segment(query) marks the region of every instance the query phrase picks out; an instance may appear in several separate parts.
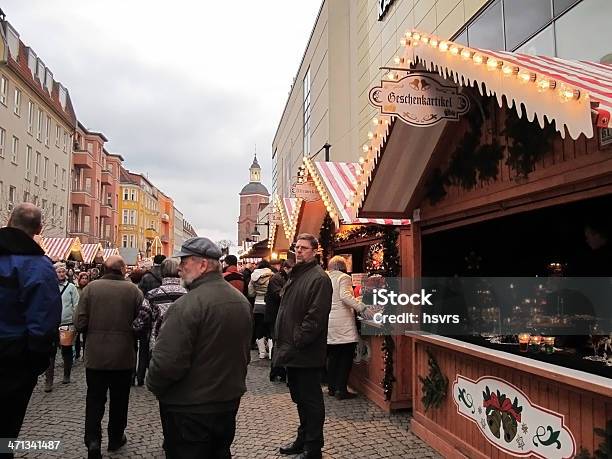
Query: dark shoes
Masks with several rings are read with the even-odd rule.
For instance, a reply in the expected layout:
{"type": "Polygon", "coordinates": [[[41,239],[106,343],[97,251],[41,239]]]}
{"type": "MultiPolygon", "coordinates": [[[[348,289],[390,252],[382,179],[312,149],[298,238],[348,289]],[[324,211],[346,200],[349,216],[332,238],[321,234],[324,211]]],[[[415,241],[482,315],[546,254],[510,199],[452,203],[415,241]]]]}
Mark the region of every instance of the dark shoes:
{"type": "Polygon", "coordinates": [[[93,441],[88,444],[87,450],[88,448],[88,459],[100,459],[102,458],[101,451],[101,447],[99,442],[97,441],[93,441]]]}
{"type": "Polygon", "coordinates": [[[327,394],[332,397],[335,396],[336,393],[334,389],[330,389],[328,388],[327,394]]]}
{"type": "Polygon", "coordinates": [[[355,393],[347,392],[339,392],[335,394],[335,396],[337,400],[341,400],[352,399],[357,397],[359,396],[355,393]]]}
{"type": "Polygon", "coordinates": [[[125,433],[119,441],[111,441],[109,438],[108,451],[115,451],[119,449],[124,446],[127,442],[127,438],[125,433]]]}
{"type": "Polygon", "coordinates": [[[293,455],[302,453],[304,450],[304,448],[303,444],[294,441],[294,442],[285,446],[279,448],[279,450],[280,454],[285,455],[293,455]]]}

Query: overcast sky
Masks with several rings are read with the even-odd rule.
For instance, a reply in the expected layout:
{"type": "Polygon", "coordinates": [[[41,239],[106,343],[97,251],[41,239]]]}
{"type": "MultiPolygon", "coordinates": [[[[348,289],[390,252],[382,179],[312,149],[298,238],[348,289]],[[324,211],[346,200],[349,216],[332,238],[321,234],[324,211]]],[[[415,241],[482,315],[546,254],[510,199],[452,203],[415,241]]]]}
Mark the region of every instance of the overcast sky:
{"type": "Polygon", "coordinates": [[[26,46],[30,46],[52,71],[55,79],[68,88],[78,119],[90,130],[103,132],[109,140],[106,150],[123,155],[127,169],[146,174],[156,186],[174,199],[175,205],[201,234],[214,240],[225,239],[236,240],[240,190],[249,180],[248,171],[256,144],[264,183],[271,192],[271,142],[322,0],[233,0],[229,1],[89,0],[4,0],[1,5],[8,21],[15,27],[26,46]]]}

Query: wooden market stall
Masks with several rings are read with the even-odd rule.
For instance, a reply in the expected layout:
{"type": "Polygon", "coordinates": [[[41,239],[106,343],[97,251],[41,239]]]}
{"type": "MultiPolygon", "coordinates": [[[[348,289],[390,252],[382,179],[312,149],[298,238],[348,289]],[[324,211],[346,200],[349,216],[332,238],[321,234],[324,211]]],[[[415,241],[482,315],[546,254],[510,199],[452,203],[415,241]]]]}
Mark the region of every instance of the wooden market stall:
{"type": "Polygon", "coordinates": [[[82,244],[82,248],[83,262],[87,264],[96,263],[102,263],[104,260],[104,251],[100,243],[93,243],[89,244],[82,244]]]}
{"type": "MultiPolygon", "coordinates": [[[[375,131],[364,148],[364,168],[351,202],[360,217],[412,218],[411,239],[407,245],[415,276],[530,276],[612,276],[612,264],[608,263],[606,271],[593,272],[593,265],[585,264],[604,244],[590,249],[585,245],[585,224],[594,219],[606,221],[612,214],[612,142],[610,121],[612,77],[611,66],[471,48],[413,31],[402,39],[406,52],[396,60],[405,65],[402,71],[392,70],[386,80],[369,94],[375,105],[381,106],[381,115],[374,120],[375,131]],[[430,104],[437,107],[423,117],[422,107],[430,104]],[[422,106],[413,113],[407,105],[409,101],[422,106]]],[[[420,335],[411,333],[412,430],[447,457],[523,457],[568,458],[610,448],[612,424],[612,368],[599,358],[594,336],[557,337],[557,344],[540,347],[542,328],[554,341],[554,330],[560,330],[559,319],[599,324],[602,318],[589,310],[557,314],[545,311],[551,299],[535,292],[532,299],[521,297],[510,314],[488,297],[486,306],[498,316],[498,334],[469,336],[420,335]],[[532,315],[531,332],[539,339],[521,347],[515,334],[501,334],[502,316],[511,324],[513,312],[523,307],[532,315]]],[[[481,295],[472,303],[462,305],[471,322],[485,314],[481,295]]],[[[477,293],[490,295],[488,288],[477,293]]]]}
{"type": "MultiPolygon", "coordinates": [[[[310,232],[319,238],[323,266],[327,267],[327,260],[335,255],[343,256],[347,263],[348,273],[352,274],[354,287],[372,274],[387,277],[411,276],[412,264],[409,254],[412,233],[409,219],[385,219],[357,218],[353,209],[346,205],[355,188],[357,175],[360,168],[359,163],[316,161],[306,158],[298,174],[302,183],[312,183],[318,192],[315,196],[303,201],[290,226],[289,240],[293,240],[298,233],[310,232]],[[408,257],[404,260],[402,254],[408,257]]],[[[384,336],[372,321],[361,321],[361,335],[350,376],[349,385],[387,411],[411,407],[411,368],[410,364],[411,338],[404,336],[384,336]]]]}
{"type": "Polygon", "coordinates": [[[43,237],[41,245],[45,251],[47,256],[52,259],[53,262],[70,260],[79,261],[83,261],[82,246],[79,237],[63,238],[53,238],[43,237]]]}

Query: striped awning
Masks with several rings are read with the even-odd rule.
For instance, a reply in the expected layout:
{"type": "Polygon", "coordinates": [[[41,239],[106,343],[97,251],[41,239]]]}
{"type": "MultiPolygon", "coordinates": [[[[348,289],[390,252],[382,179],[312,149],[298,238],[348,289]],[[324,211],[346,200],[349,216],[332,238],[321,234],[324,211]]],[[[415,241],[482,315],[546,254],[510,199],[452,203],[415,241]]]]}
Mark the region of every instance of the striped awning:
{"type": "Polygon", "coordinates": [[[287,197],[281,198],[275,195],[275,207],[279,210],[283,224],[283,228],[286,236],[289,241],[293,240],[293,235],[296,227],[302,200],[298,198],[287,197]]]}
{"type": "Polygon", "coordinates": [[[504,96],[509,107],[524,105],[527,116],[530,121],[537,115],[538,122],[543,126],[545,117],[554,122],[558,131],[564,138],[566,128],[572,138],[576,139],[582,134],[589,138],[593,137],[592,109],[596,114],[596,126],[604,128],[612,128],[610,116],[612,109],[612,65],[583,61],[573,61],[546,56],[540,56],[467,47],[435,36],[414,31],[406,33],[403,62],[419,61],[427,68],[455,81],[458,85],[471,86],[476,83],[482,94],[484,82],[488,94],[496,97],[501,107],[504,96]]]}
{"type": "Polygon", "coordinates": [[[349,202],[356,188],[358,172],[360,171],[360,167],[358,163],[335,162],[311,162],[307,163],[309,173],[316,174],[323,184],[336,210],[340,223],[345,224],[358,224],[403,225],[410,225],[410,219],[381,219],[357,218],[354,209],[349,202]]]}
{"type": "Polygon", "coordinates": [[[73,258],[82,259],[81,250],[81,244],[79,238],[75,237],[76,238],[42,238],[43,244],[43,248],[46,252],[46,255],[55,261],[62,260],[67,260],[72,255],[73,258]]]}
{"type": "Polygon", "coordinates": [[[106,248],[104,249],[103,250],[103,259],[105,260],[111,256],[115,255],[119,255],[119,251],[118,248],[106,248]]]}
{"type": "Polygon", "coordinates": [[[102,247],[100,243],[92,243],[90,244],[82,244],[81,249],[83,258],[83,262],[88,263],[92,263],[96,257],[102,256],[102,247]]]}
{"type": "Polygon", "coordinates": [[[156,235],[152,242],[151,247],[151,256],[162,254],[162,250],[163,248],[160,237],[156,235]]]}

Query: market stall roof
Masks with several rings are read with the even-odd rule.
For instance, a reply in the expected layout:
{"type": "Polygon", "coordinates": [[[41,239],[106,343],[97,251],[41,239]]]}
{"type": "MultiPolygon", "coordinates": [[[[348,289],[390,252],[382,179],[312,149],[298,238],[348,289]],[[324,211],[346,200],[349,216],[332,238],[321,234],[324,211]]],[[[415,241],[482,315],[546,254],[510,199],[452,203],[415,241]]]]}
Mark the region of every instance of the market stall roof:
{"type": "MultiPolygon", "coordinates": [[[[495,96],[501,108],[503,100],[522,117],[521,104],[525,109],[525,114],[531,122],[535,117],[543,127],[545,118],[550,122],[554,121],[556,128],[564,138],[566,130],[574,140],[582,134],[593,138],[593,115],[598,127],[611,128],[610,113],[612,109],[612,66],[584,61],[571,61],[550,57],[472,48],[417,31],[407,32],[401,43],[404,47],[404,54],[395,58],[396,66],[388,73],[386,81],[397,81],[402,72],[409,73],[412,64],[420,64],[461,86],[477,86],[480,93],[495,96]]],[[[415,191],[431,157],[449,122],[445,121],[426,128],[411,126],[387,114],[380,114],[373,120],[374,126],[364,147],[362,172],[356,177],[357,183],[355,191],[349,199],[350,205],[359,217],[405,217],[410,210],[415,191]]]]}
{"type": "Polygon", "coordinates": [[[81,251],[81,244],[78,237],[68,238],[50,238],[42,237],[42,248],[46,251],[46,255],[54,261],[61,260],[66,260],[71,258],[81,262],[83,259],[81,251]]]}
{"type": "Polygon", "coordinates": [[[281,217],[282,223],[278,223],[274,221],[270,221],[269,226],[268,248],[272,251],[284,251],[288,250],[290,243],[287,238],[285,231],[279,231],[279,226],[285,225],[286,216],[285,218],[284,215],[283,204],[276,194],[274,196],[272,202],[273,207],[272,208],[274,214],[281,217]]]}
{"type": "Polygon", "coordinates": [[[151,254],[152,256],[157,255],[162,253],[163,246],[162,245],[161,240],[159,236],[155,236],[151,244],[151,254]]]}
{"type": "Polygon", "coordinates": [[[291,243],[293,239],[293,234],[297,225],[298,218],[303,200],[297,198],[285,197],[281,198],[277,195],[275,195],[275,206],[280,212],[286,239],[291,243]]]}
{"type": "Polygon", "coordinates": [[[103,251],[102,247],[100,243],[91,243],[87,244],[82,244],[82,252],[83,262],[88,263],[92,263],[96,258],[101,259],[103,258],[103,251]]]}
{"type": "Polygon", "coordinates": [[[305,163],[310,174],[313,178],[325,203],[333,210],[329,215],[333,215],[336,223],[351,225],[362,224],[394,225],[398,226],[411,224],[409,219],[400,219],[358,218],[354,208],[350,206],[349,200],[355,191],[357,182],[357,176],[361,169],[359,163],[337,162],[313,162],[312,160],[305,158],[305,163]]]}
{"type": "Polygon", "coordinates": [[[265,257],[271,254],[270,253],[268,242],[268,239],[266,239],[255,243],[250,246],[247,251],[240,255],[240,259],[256,259],[260,260],[265,257]]]}
{"type": "Polygon", "coordinates": [[[118,248],[107,248],[103,249],[103,259],[105,260],[114,255],[119,255],[119,251],[118,248]]]}

